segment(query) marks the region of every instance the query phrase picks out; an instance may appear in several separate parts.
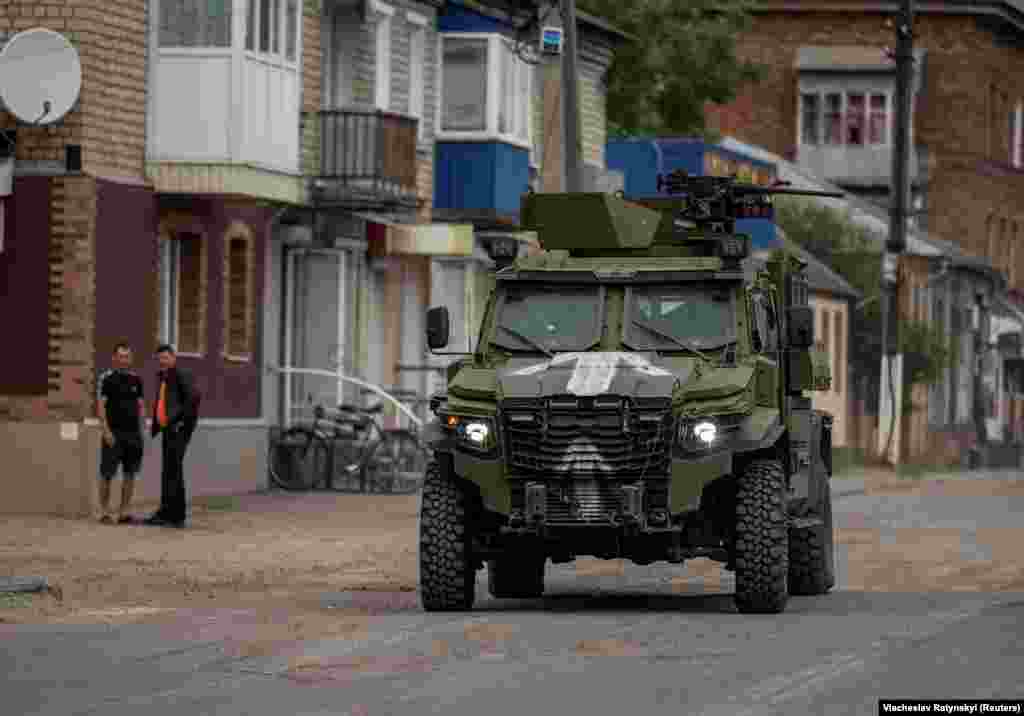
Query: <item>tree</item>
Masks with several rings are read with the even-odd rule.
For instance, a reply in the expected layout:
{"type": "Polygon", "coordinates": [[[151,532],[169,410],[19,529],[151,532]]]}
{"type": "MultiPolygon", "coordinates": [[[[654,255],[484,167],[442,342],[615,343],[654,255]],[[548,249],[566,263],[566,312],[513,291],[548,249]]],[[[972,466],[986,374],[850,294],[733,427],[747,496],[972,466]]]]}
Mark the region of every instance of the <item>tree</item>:
{"type": "MultiPolygon", "coordinates": [[[[880,284],[883,237],[853,221],[849,215],[826,205],[790,197],[775,198],[775,221],[788,238],[841,276],[862,293],[862,300],[851,313],[849,357],[855,380],[864,379],[874,388],[867,397],[869,410],[878,411],[878,389],[881,384],[881,337],[879,329],[881,318],[880,284]]],[[[911,411],[909,386],[933,384],[942,378],[943,372],[955,359],[949,338],[930,323],[912,320],[900,320],[900,352],[904,355],[905,379],[900,399],[905,412],[911,411]]]]}
{"type": "Polygon", "coordinates": [[[607,76],[608,136],[699,135],[714,141],[705,128],[704,107],[706,102],[727,103],[735,99],[735,89],[744,82],[757,80],[763,75],[760,66],[739,59],[735,52],[735,36],[749,27],[751,0],[693,0],[686,2],[670,0],[578,0],[579,9],[604,18],[637,39],[618,48],[607,76]]]}

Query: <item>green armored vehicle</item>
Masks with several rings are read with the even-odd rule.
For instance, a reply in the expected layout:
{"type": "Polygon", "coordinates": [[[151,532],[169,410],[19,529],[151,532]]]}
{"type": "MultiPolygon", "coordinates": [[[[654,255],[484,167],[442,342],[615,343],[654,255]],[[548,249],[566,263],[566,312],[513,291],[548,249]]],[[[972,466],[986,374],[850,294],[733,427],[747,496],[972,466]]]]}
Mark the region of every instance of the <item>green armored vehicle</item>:
{"type": "MultiPolygon", "coordinates": [[[[544,251],[499,265],[474,354],[449,366],[446,392],[432,398],[428,438],[433,452],[422,490],[419,551],[421,599],[426,610],[468,610],[475,601],[475,573],[487,565],[489,592],[498,598],[533,598],[543,594],[545,565],[588,556],[647,564],[708,557],[735,573],[735,606],[743,613],[782,612],[790,594],[824,594],[834,585],[831,503],[831,416],[814,410],[804,391],[826,389],[830,383],[827,363],[815,348],[804,261],[780,249],[759,266],[750,256],[750,237],[735,232],[735,218],[771,215],[771,194],[801,192],[740,185],[732,178],[673,175],[658,178],[668,186],[667,196],[631,201],[618,194],[527,194],[523,202],[523,223],[537,234],[544,251]]],[[[434,307],[427,314],[427,344],[437,352],[449,343],[449,319],[446,307],[434,307]]]]}

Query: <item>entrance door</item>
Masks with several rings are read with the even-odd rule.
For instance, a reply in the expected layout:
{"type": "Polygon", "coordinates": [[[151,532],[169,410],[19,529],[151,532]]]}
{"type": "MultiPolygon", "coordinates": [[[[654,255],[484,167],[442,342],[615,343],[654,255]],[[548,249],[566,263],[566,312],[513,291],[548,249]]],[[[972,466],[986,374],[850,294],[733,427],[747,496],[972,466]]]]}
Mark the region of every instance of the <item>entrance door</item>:
{"type": "MultiPolygon", "coordinates": [[[[350,374],[354,358],[349,341],[350,303],[347,299],[349,256],[346,250],[320,250],[298,249],[287,252],[285,362],[289,367],[350,374]]],[[[333,377],[320,375],[294,374],[285,378],[284,403],[286,420],[290,424],[311,419],[313,408],[319,404],[332,408],[345,401],[351,390],[344,382],[333,377]]]]}

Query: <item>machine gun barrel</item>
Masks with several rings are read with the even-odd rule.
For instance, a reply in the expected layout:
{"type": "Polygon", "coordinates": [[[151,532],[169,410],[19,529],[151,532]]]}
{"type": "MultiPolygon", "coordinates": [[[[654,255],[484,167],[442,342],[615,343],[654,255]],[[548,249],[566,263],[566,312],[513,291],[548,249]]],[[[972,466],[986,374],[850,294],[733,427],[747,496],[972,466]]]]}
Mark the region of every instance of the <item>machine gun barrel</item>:
{"type": "Polygon", "coordinates": [[[750,194],[791,195],[815,196],[839,198],[843,198],[845,194],[838,192],[830,192],[814,190],[796,189],[766,187],[754,185],[737,185],[732,185],[732,189],[737,195],[750,194]]]}

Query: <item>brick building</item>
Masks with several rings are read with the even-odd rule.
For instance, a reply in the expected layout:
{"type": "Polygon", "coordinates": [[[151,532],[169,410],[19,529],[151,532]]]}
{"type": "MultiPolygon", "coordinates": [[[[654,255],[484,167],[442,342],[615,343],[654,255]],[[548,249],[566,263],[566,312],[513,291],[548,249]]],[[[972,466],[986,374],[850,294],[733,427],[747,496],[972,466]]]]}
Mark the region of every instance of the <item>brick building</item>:
{"type": "MultiPolygon", "coordinates": [[[[912,201],[918,227],[935,237],[956,243],[965,255],[988,262],[1004,274],[1012,296],[1024,282],[1024,170],[1022,151],[1024,114],[1024,5],[1014,0],[981,4],[955,1],[918,6],[915,21],[915,73],[912,99],[911,163],[912,201]]],[[[755,5],[753,27],[738,38],[738,53],[767,67],[763,81],[743,89],[734,104],[707,109],[710,127],[785,156],[844,189],[884,206],[889,204],[896,68],[885,52],[894,45],[893,21],[899,3],[837,3],[826,0],[801,0],[783,3],[766,0],[755,5]]],[[[925,315],[947,327],[970,325],[977,300],[974,284],[966,278],[938,288],[925,277],[918,277],[924,289],[902,293],[900,309],[902,316],[925,315]]],[[[963,405],[975,405],[973,371],[951,377],[950,383],[962,386],[958,400],[951,400],[948,390],[931,391],[929,413],[934,424],[971,430],[975,419],[963,405]]],[[[907,262],[901,269],[908,277],[921,266],[907,262]]],[[[961,366],[973,366],[973,348],[967,345],[968,354],[961,366]]]]}

